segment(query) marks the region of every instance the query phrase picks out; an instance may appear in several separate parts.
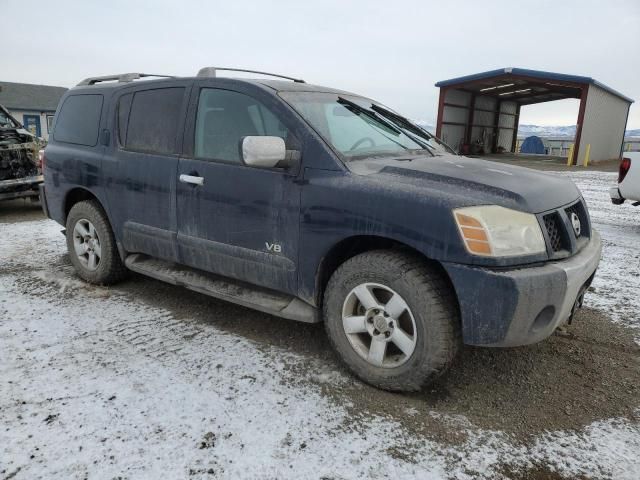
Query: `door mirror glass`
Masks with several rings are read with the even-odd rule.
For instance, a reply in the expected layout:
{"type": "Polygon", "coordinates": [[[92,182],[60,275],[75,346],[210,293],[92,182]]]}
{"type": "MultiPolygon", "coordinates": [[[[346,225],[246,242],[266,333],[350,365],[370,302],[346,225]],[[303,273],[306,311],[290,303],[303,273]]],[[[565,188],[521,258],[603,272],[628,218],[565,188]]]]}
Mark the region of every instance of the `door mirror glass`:
{"type": "Polygon", "coordinates": [[[274,136],[245,136],[242,140],[241,150],[244,164],[252,167],[263,168],[286,167],[286,149],[284,139],[274,136]]]}

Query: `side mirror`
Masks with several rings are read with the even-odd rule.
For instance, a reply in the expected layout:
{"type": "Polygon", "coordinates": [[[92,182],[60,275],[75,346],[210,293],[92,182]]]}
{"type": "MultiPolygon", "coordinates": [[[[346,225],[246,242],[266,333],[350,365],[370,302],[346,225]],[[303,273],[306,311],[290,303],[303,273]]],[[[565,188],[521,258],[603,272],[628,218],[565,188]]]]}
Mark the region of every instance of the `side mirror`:
{"type": "Polygon", "coordinates": [[[263,168],[286,167],[287,154],[284,139],[274,136],[247,136],[243,138],[241,146],[243,162],[246,165],[258,168],[263,168]]]}

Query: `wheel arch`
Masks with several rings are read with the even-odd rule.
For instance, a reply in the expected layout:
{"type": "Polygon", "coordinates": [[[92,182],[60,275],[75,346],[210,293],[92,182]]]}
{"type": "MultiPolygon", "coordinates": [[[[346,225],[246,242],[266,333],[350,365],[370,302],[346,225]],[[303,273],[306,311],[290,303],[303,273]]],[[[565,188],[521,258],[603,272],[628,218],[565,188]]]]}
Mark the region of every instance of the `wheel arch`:
{"type": "Polygon", "coordinates": [[[415,248],[403,242],[391,238],[371,235],[355,235],[343,239],[333,245],[319,263],[316,273],[315,284],[315,297],[316,305],[321,306],[323,302],[324,291],[330,278],[337,268],[346,261],[355,256],[369,251],[382,249],[391,250],[401,250],[421,258],[433,268],[437,270],[455,292],[453,284],[448,274],[439,261],[430,258],[415,248]]]}
{"type": "Polygon", "coordinates": [[[63,204],[63,221],[66,223],[69,213],[72,207],[77,203],[81,201],[92,200],[96,201],[100,206],[106,215],[106,210],[103,204],[100,200],[94,193],[87,189],[82,187],[75,187],[68,191],[65,196],[63,204]]]}
{"type": "MultiPolygon", "coordinates": [[[[104,213],[113,231],[114,226],[110,215],[103,201],[94,193],[88,189],[83,187],[74,187],[67,192],[64,198],[63,207],[63,221],[65,225],[70,211],[74,205],[82,201],[92,200],[97,203],[104,213]]],[[[118,241],[118,237],[116,235],[116,246],[123,261],[126,256],[126,252],[120,241],[118,241]]]]}

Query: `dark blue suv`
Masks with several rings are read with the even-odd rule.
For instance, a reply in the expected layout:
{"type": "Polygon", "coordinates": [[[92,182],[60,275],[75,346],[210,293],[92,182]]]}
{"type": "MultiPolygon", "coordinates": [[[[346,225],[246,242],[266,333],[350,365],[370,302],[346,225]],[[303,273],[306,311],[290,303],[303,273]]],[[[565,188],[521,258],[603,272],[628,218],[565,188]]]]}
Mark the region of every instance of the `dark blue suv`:
{"type": "Polygon", "coordinates": [[[591,227],[586,204],[571,181],[531,170],[459,156],[441,141],[396,112],[369,98],[292,79],[252,80],[216,77],[216,69],[206,68],[193,78],[141,79],[142,74],[89,78],[61,98],[44,162],[43,205],[48,216],[65,226],[69,256],[79,276],[92,283],[109,284],[119,281],[131,270],[277,316],[307,322],[324,322],[332,344],[347,366],[364,381],[388,390],[418,390],[448,368],[460,344],[513,347],[543,340],[573,315],[595,273],[601,253],[600,237],[591,227]]]}

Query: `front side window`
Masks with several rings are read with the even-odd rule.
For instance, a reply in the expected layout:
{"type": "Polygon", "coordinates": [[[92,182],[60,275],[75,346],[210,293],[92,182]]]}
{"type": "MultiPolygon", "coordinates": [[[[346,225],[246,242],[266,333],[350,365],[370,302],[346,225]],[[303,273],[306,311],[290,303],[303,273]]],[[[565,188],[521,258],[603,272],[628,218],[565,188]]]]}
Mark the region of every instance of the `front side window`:
{"type": "Polygon", "coordinates": [[[54,135],[54,139],[60,142],[88,146],[94,146],[97,144],[99,128],[103,102],[103,96],[98,94],[70,95],[64,102],[59,112],[55,127],[54,135]]]}
{"type": "Polygon", "coordinates": [[[403,156],[407,154],[417,154],[438,155],[454,152],[435,137],[401,116],[381,105],[362,97],[319,92],[283,92],[279,94],[330,144],[347,160],[377,156],[403,156]]]}
{"type": "Polygon", "coordinates": [[[206,88],[201,90],[199,98],[195,129],[195,137],[194,154],[196,158],[212,159],[226,162],[241,163],[241,143],[244,136],[276,136],[282,138],[287,142],[289,135],[288,131],[275,115],[259,101],[254,98],[244,94],[227,90],[206,88]]]}
{"type": "Polygon", "coordinates": [[[184,87],[172,87],[149,90],[138,91],[133,94],[133,98],[129,99],[126,95],[121,98],[118,111],[120,143],[127,149],[136,151],[161,154],[174,154],[178,152],[177,143],[177,134],[184,97],[184,87]],[[131,104],[127,110],[129,100],[131,104]],[[126,123],[126,129],[122,125],[126,123]]]}

